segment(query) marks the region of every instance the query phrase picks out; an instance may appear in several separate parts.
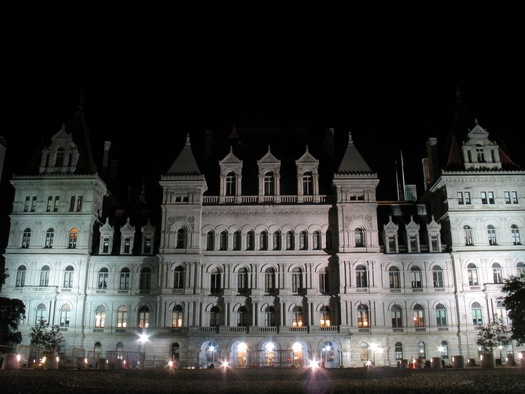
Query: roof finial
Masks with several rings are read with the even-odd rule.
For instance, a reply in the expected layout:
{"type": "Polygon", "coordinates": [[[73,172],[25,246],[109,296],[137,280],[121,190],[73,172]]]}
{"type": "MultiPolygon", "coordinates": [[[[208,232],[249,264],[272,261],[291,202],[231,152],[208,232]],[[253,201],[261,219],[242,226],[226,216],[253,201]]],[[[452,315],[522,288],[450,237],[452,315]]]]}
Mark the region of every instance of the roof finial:
{"type": "Polygon", "coordinates": [[[478,119],[476,118],[475,117],[474,122],[477,126],[478,122],[478,119]]]}
{"type": "Polygon", "coordinates": [[[268,153],[270,153],[270,145],[268,145],[268,153]]]}
{"type": "Polygon", "coordinates": [[[188,146],[190,146],[190,139],[189,132],[186,137],[186,141],[185,145],[188,146]]]}

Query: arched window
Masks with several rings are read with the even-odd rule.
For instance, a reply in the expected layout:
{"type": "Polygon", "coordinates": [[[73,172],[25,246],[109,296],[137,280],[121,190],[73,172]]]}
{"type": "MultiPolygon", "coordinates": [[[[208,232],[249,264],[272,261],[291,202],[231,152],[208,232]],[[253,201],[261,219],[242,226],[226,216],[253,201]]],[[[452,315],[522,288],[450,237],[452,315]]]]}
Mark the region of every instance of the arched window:
{"type": "Polygon", "coordinates": [[[482,307],[481,306],[478,302],[474,302],[472,305],[472,320],[474,325],[479,326],[483,325],[482,307]]]}
{"type": "Polygon", "coordinates": [[[234,196],[236,193],[236,188],[235,173],[233,172],[229,172],[226,176],[225,180],[226,182],[226,188],[225,192],[226,196],[234,196]]]}
{"type": "Polygon", "coordinates": [[[442,359],[448,359],[448,342],[444,340],[442,341],[441,341],[439,349],[440,350],[440,354],[442,359]]]}
{"type": "Polygon", "coordinates": [[[73,266],[69,265],[65,268],[64,273],[63,288],[72,288],[73,286],[73,282],[74,270],[73,266]]]}
{"type": "Polygon", "coordinates": [[[238,310],[237,315],[237,326],[240,327],[247,327],[248,325],[248,312],[246,307],[245,306],[241,306],[238,310]]]}
{"type": "Polygon", "coordinates": [[[174,270],[174,283],[173,288],[176,289],[183,289],[184,287],[184,270],[182,266],[177,266],[174,270]]]}
{"type": "Polygon", "coordinates": [[[217,306],[213,306],[210,311],[210,326],[213,327],[218,327],[220,324],[220,310],[217,306]]]}
{"type": "Polygon", "coordinates": [[[48,265],[44,265],[46,266],[43,266],[40,272],[40,281],[39,286],[43,287],[47,287],[49,284],[50,267],[48,265]]]}
{"type": "Polygon", "coordinates": [[[117,312],[117,328],[118,328],[122,329],[127,327],[128,313],[128,308],[124,306],[120,306],[117,312]]]}
{"type": "Polygon", "coordinates": [[[297,267],[292,270],[292,291],[293,293],[297,293],[301,291],[302,289],[302,269],[297,267]]]}
{"type": "Polygon", "coordinates": [[[367,270],[365,266],[360,264],[360,265],[356,266],[356,287],[359,288],[363,288],[368,287],[367,274],[367,270]]]}
{"type": "Polygon", "coordinates": [[[172,358],[173,361],[178,361],[180,358],[180,346],[178,343],[174,343],[171,348],[172,358]]]}
{"type": "Polygon", "coordinates": [[[398,305],[394,305],[391,310],[392,328],[402,328],[403,326],[402,314],[402,310],[400,306],[398,305]]]}
{"type": "Polygon", "coordinates": [[[311,172],[305,172],[302,177],[303,195],[313,195],[313,177],[311,172]]]}
{"type": "Polygon", "coordinates": [[[488,225],[487,230],[489,245],[497,245],[496,232],[495,227],[492,225],[488,225]]]}
{"type": "Polygon", "coordinates": [[[262,250],[267,250],[268,248],[268,235],[267,231],[262,231],[260,234],[260,242],[259,249],[262,250]]]}
{"type": "Polygon", "coordinates": [[[227,250],[228,248],[228,232],[225,230],[220,233],[220,250],[227,250]]]}
{"type": "Polygon", "coordinates": [[[98,279],[98,289],[107,289],[108,278],[109,274],[108,268],[107,268],[104,267],[99,270],[98,279]]]}
{"type": "Polygon", "coordinates": [[[182,328],[183,326],[183,310],[181,305],[175,305],[172,311],[172,327],[175,328],[182,328]]]}
{"type": "Polygon", "coordinates": [[[320,250],[321,248],[322,241],[321,238],[321,232],[319,231],[314,231],[312,239],[313,243],[312,247],[313,247],[314,250],[320,250]]]}
{"type": "Polygon", "coordinates": [[[473,263],[469,263],[467,267],[469,285],[472,286],[476,286],[479,284],[478,277],[478,271],[476,265],[473,263]]]}
{"type": "Polygon", "coordinates": [[[511,227],[511,235],[512,241],[514,245],[521,245],[521,242],[520,231],[517,225],[513,224],[511,227]]]}
{"type": "Polygon", "coordinates": [[[319,291],[322,293],[326,293],[330,291],[329,274],[328,267],[324,267],[320,269],[319,276],[319,291]]]}
{"type": "Polygon", "coordinates": [[[331,326],[330,311],[329,307],[325,306],[323,306],[320,311],[320,326],[323,327],[329,327],[331,326]]]}
{"type": "Polygon", "coordinates": [[[144,329],[149,327],[150,309],[146,306],[141,306],[139,310],[139,314],[138,319],[139,323],[139,327],[144,329]]]}
{"type": "Polygon", "coordinates": [[[354,231],[355,247],[363,247],[365,246],[364,241],[364,231],[360,228],[356,228],[354,231]]]}
{"type": "Polygon", "coordinates": [[[60,317],[59,326],[62,327],[69,327],[70,323],[70,317],[71,309],[69,305],[65,303],[60,310],[60,317]]]}
{"type": "Polygon", "coordinates": [[[186,233],[185,229],[181,228],[177,230],[176,247],[178,249],[183,249],[185,248],[186,240],[186,233]]]}
{"type": "Polygon", "coordinates": [[[119,290],[129,290],[130,288],[130,272],[129,268],[126,267],[122,268],[122,269],[120,273],[119,290]]]}
{"type": "Polygon", "coordinates": [[[211,272],[211,278],[210,288],[211,294],[220,294],[221,290],[222,290],[221,283],[221,273],[220,269],[216,267],[211,272]]]}
{"type": "Polygon", "coordinates": [[[15,283],[15,287],[24,287],[25,283],[26,273],[27,270],[25,266],[23,265],[21,265],[17,270],[16,280],[15,283]]]}
{"type": "Polygon", "coordinates": [[[255,235],[254,231],[250,231],[247,233],[246,240],[246,250],[254,250],[255,246],[255,235]]]}
{"type": "Polygon", "coordinates": [[[21,247],[24,248],[29,248],[30,244],[31,233],[31,229],[29,228],[25,228],[23,234],[21,247]]]}
{"type": "Polygon", "coordinates": [[[139,290],[144,291],[149,291],[151,288],[151,278],[152,272],[150,268],[146,267],[141,269],[140,276],[139,290]]]}
{"type": "Polygon", "coordinates": [[[42,303],[37,306],[35,318],[35,326],[37,326],[41,324],[42,322],[46,322],[47,318],[47,309],[45,305],[45,304],[42,303]]]}
{"type": "Polygon", "coordinates": [[[276,289],[275,282],[275,269],[271,267],[265,270],[265,293],[268,294],[272,294],[274,293],[276,289]]]}
{"type": "Polygon", "coordinates": [[[493,278],[493,283],[498,284],[502,284],[503,282],[502,269],[500,264],[498,263],[494,263],[492,264],[493,278]]]}
{"type": "Polygon", "coordinates": [[[45,244],[45,248],[51,248],[53,247],[54,233],[54,229],[50,228],[49,228],[46,233],[45,244]]]}
{"type": "Polygon", "coordinates": [[[206,236],[206,250],[214,250],[214,243],[215,235],[213,231],[209,231],[206,236]]]}
{"type": "Polygon", "coordinates": [[[295,327],[302,327],[303,325],[303,321],[302,308],[298,306],[295,306],[292,311],[292,326],[295,327]]]}
{"type": "Polygon", "coordinates": [[[442,304],[438,304],[436,307],[436,323],[437,327],[447,327],[447,323],[446,310],[445,306],[442,304]]]}
{"type": "Polygon", "coordinates": [[[369,311],[367,306],[363,304],[362,304],[357,308],[358,322],[358,327],[361,328],[368,328],[369,326],[369,311]]]}
{"type": "Polygon", "coordinates": [[[301,231],[299,237],[300,246],[300,250],[308,250],[308,235],[307,231],[301,231]]]}
{"type": "Polygon", "coordinates": [[[233,250],[241,250],[241,232],[239,231],[235,231],[233,235],[233,250]]]}
{"type": "Polygon", "coordinates": [[[277,231],[273,232],[273,250],[281,250],[281,233],[280,231],[277,231]]]}
{"type": "Polygon", "coordinates": [[[440,288],[444,287],[443,271],[441,267],[439,265],[435,265],[433,268],[433,284],[435,288],[440,288]]]}
{"type": "Polygon", "coordinates": [[[294,234],[292,231],[288,231],[286,234],[286,250],[293,250],[295,249],[294,234]]]}
{"type": "Polygon", "coordinates": [[[239,269],[238,274],[238,293],[241,294],[246,294],[248,291],[248,272],[247,268],[243,267],[239,269]]]}
{"type": "Polygon", "coordinates": [[[68,248],[73,249],[75,249],[77,245],[78,234],[78,230],[75,228],[71,228],[69,232],[68,247],[68,248]]]}
{"type": "Polygon", "coordinates": [[[414,306],[414,319],[413,317],[414,323],[414,327],[419,328],[425,327],[424,308],[419,304],[418,304],[414,306]]]}
{"type": "Polygon", "coordinates": [[[517,269],[517,276],[520,276],[525,273],[525,263],[521,262],[518,262],[516,267],[517,269]]]}
{"type": "Polygon", "coordinates": [[[274,327],[275,325],[275,311],[274,307],[270,306],[269,306],[265,308],[265,327],[274,327]]]}
{"type": "Polygon", "coordinates": [[[400,273],[398,268],[396,267],[390,267],[389,270],[389,287],[392,289],[398,289],[401,287],[400,278],[400,273]]]}
{"type": "Polygon", "coordinates": [[[426,346],[424,342],[423,341],[419,341],[418,344],[418,357],[421,359],[426,359],[426,346]]]}
{"type": "Polygon", "coordinates": [[[95,328],[103,328],[105,327],[105,323],[106,313],[104,306],[98,306],[95,312],[95,328]]]}
{"type": "Polygon", "coordinates": [[[396,342],[395,345],[395,356],[396,360],[402,360],[403,358],[403,347],[401,342],[396,342]]]}
{"type": "Polygon", "coordinates": [[[505,307],[504,302],[500,300],[500,301],[497,302],[496,311],[496,316],[500,318],[505,325],[507,325],[511,324],[508,314],[508,312],[506,308],[505,307]]]}
{"type": "Polygon", "coordinates": [[[468,225],[463,226],[464,232],[465,245],[468,246],[472,246],[473,244],[472,230],[470,226],[468,225]]]}
{"type": "Polygon", "coordinates": [[[411,279],[412,288],[422,288],[422,275],[421,270],[418,266],[415,266],[411,267],[411,279]]]}

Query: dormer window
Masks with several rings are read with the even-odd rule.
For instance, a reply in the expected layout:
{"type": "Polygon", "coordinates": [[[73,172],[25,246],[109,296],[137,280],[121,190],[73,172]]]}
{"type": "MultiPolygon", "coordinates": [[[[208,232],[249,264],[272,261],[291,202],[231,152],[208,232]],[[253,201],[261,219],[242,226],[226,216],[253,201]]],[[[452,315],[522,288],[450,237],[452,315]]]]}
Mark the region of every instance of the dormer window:
{"type": "Polygon", "coordinates": [[[236,184],[235,175],[232,171],[226,175],[226,188],[225,192],[226,196],[234,196],[235,194],[236,188],[236,184]]]}
{"type": "Polygon", "coordinates": [[[54,166],[57,167],[62,167],[64,164],[64,149],[62,148],[58,148],[56,152],[56,154],[54,166]]]}
{"type": "Polygon", "coordinates": [[[477,161],[481,163],[485,162],[485,154],[484,149],[482,145],[478,144],[476,147],[477,161]]]}
{"type": "Polygon", "coordinates": [[[312,195],[313,193],[313,180],[312,173],[310,172],[305,172],[307,173],[303,174],[302,180],[303,190],[303,195],[312,195]]]}
{"type": "Polygon", "coordinates": [[[269,196],[274,195],[275,191],[275,181],[273,172],[269,172],[264,175],[264,194],[265,196],[269,196]]]}

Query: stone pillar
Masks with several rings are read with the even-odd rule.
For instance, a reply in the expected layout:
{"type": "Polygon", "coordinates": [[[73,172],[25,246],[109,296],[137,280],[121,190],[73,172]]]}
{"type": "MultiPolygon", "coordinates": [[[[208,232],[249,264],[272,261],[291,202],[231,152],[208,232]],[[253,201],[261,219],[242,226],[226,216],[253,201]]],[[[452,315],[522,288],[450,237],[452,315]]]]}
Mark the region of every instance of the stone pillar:
{"type": "Polygon", "coordinates": [[[452,367],[455,368],[459,369],[464,368],[464,356],[460,355],[458,355],[452,357],[452,367]]]}
{"type": "Polygon", "coordinates": [[[1,370],[13,370],[18,369],[20,368],[19,364],[18,353],[10,352],[8,353],[4,353],[3,358],[2,366],[1,370]]]}

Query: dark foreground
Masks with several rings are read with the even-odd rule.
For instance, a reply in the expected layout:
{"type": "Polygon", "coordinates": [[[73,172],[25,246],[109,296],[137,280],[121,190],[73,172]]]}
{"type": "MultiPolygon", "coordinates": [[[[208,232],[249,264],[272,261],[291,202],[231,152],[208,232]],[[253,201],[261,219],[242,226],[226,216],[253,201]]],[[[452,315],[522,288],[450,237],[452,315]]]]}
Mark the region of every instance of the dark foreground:
{"type": "Polygon", "coordinates": [[[497,392],[506,393],[525,393],[525,369],[509,367],[492,369],[415,369],[380,368],[369,370],[362,368],[332,369],[311,371],[311,369],[276,369],[272,368],[236,369],[181,370],[171,371],[159,369],[131,370],[40,370],[26,369],[6,371],[0,371],[0,392],[4,394],[11,393],[99,393],[248,393],[252,394],[265,393],[444,393],[452,394],[461,393],[497,392]]]}

